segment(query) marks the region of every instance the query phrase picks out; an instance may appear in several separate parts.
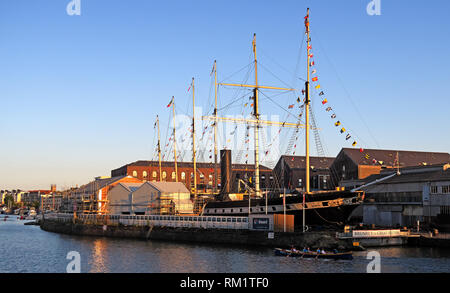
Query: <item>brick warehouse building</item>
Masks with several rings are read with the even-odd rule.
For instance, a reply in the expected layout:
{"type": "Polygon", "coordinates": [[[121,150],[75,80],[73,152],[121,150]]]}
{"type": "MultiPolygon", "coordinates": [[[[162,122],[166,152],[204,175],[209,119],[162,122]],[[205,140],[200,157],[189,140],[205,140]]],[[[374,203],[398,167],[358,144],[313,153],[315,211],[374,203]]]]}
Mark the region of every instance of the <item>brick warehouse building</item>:
{"type": "MultiPolygon", "coordinates": [[[[175,182],[176,178],[174,162],[169,162],[165,161],[161,163],[162,178],[159,178],[159,161],[144,161],[140,160],[123,166],[111,171],[111,177],[124,176],[130,176],[145,181],[160,181],[175,182]]],[[[214,182],[214,163],[206,163],[200,162],[196,164],[197,168],[197,187],[200,192],[211,192],[214,182]]],[[[254,181],[254,165],[244,164],[232,164],[232,192],[240,192],[238,182],[240,178],[251,186],[254,181]]],[[[184,183],[188,189],[192,190],[193,186],[193,162],[177,162],[178,177],[178,181],[184,183]]],[[[260,184],[261,188],[269,188],[278,187],[270,168],[260,165],[260,184]]],[[[220,171],[220,164],[218,164],[217,169],[218,176],[217,180],[219,187],[221,182],[220,171]]]]}
{"type": "Polygon", "coordinates": [[[366,149],[362,150],[349,148],[343,148],[339,153],[330,168],[332,176],[335,176],[335,180],[339,182],[353,180],[360,180],[374,174],[380,174],[382,169],[399,168],[450,163],[450,154],[446,153],[407,151],[386,150],[366,149]]]}
{"type": "MultiPolygon", "coordinates": [[[[280,181],[280,185],[288,189],[297,189],[304,190],[306,186],[305,180],[306,180],[306,156],[293,156],[285,155],[281,156],[274,169],[274,173],[280,181]]],[[[327,190],[332,189],[336,186],[330,175],[330,167],[335,158],[331,157],[310,157],[310,184],[311,190],[327,190]]]]}

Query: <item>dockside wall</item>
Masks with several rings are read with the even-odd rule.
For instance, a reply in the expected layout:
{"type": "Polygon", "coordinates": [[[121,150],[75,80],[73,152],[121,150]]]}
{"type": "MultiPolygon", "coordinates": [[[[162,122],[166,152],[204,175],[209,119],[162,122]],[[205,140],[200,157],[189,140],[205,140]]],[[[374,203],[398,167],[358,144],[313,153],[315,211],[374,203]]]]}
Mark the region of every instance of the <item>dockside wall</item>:
{"type": "Polygon", "coordinates": [[[54,221],[46,219],[40,223],[41,229],[51,232],[75,235],[141,239],[144,240],[159,240],[177,242],[192,242],[251,246],[278,247],[289,247],[293,245],[298,248],[308,247],[314,248],[346,250],[351,249],[351,242],[337,239],[334,232],[314,232],[300,233],[296,232],[290,233],[271,233],[263,231],[239,230],[215,229],[187,228],[162,227],[158,226],[136,226],[114,225],[100,225],[80,223],[54,221]]]}

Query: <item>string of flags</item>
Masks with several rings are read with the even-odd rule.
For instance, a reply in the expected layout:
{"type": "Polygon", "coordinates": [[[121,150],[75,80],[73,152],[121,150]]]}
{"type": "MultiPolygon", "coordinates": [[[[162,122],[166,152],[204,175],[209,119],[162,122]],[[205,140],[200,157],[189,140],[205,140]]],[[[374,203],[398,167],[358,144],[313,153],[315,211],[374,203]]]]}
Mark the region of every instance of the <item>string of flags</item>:
{"type": "MultiPolygon", "coordinates": [[[[328,100],[324,97],[325,93],[322,89],[318,94],[322,101],[322,105],[327,105],[326,109],[325,107],[326,112],[331,112],[331,119],[337,119],[337,115],[333,110],[331,106],[328,106],[328,100]]],[[[341,124],[340,120],[338,120],[334,123],[335,127],[340,127],[340,133],[345,135],[346,142],[352,138],[352,137],[345,128],[341,124]]],[[[319,83],[319,79],[317,75],[317,68],[312,68],[312,75],[316,75],[312,77],[312,81],[316,85],[313,87],[317,90],[321,90],[321,85],[319,83]]],[[[309,15],[305,16],[305,21],[306,33],[308,33],[310,28],[309,27],[309,15]]],[[[363,148],[360,148],[360,153],[362,153],[365,159],[369,160],[371,158],[369,154],[365,152],[363,148]]],[[[307,48],[308,52],[309,58],[313,58],[314,55],[309,51],[312,50],[312,46],[309,44],[307,48]]],[[[385,162],[379,161],[373,158],[371,163],[377,164],[377,163],[381,165],[385,162]]],[[[312,67],[316,65],[313,59],[310,63],[311,68],[312,67]]],[[[357,144],[357,141],[353,140],[352,145],[354,148],[357,144]]],[[[309,37],[308,42],[312,41],[309,37]]],[[[302,90],[302,94],[304,94],[304,90],[302,90]]]]}
{"type": "MultiPolygon", "coordinates": [[[[321,90],[318,95],[321,97],[322,102],[321,100],[322,105],[327,105],[327,106],[325,110],[332,113],[330,117],[334,120],[338,117],[337,116],[334,112],[332,108],[333,107],[328,106],[328,100],[325,96],[325,94],[323,90],[321,90]]],[[[314,88],[317,90],[321,89],[321,86],[319,82],[319,76],[315,74],[317,74],[317,69],[313,68],[311,74],[317,76],[313,76],[311,80],[314,84],[314,88]]],[[[334,123],[335,127],[340,127],[340,133],[342,134],[346,133],[346,140],[349,140],[351,137],[351,135],[345,132],[347,132],[346,128],[341,126],[341,124],[340,120],[338,120],[334,123]]],[[[309,20],[307,15],[305,18],[306,31],[307,30],[308,32],[309,28],[309,20]]],[[[308,53],[310,58],[313,58],[314,55],[309,51],[312,50],[312,46],[308,44],[308,53]]],[[[310,60],[310,67],[315,66],[315,63],[313,59],[311,62],[310,60]]],[[[352,146],[356,146],[357,142],[354,140],[352,144],[352,146]]]]}

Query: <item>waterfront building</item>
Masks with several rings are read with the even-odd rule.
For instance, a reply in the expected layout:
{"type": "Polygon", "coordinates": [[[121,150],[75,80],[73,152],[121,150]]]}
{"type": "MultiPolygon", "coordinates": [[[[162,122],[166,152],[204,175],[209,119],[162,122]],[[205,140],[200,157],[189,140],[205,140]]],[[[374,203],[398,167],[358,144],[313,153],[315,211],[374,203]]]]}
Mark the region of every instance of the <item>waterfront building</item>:
{"type": "MultiPolygon", "coordinates": [[[[273,171],[274,174],[280,183],[282,188],[304,190],[306,183],[306,160],[305,156],[294,156],[282,155],[280,158],[273,171]]],[[[311,190],[327,190],[334,189],[337,183],[332,181],[333,177],[331,176],[330,167],[334,159],[333,157],[310,157],[310,182],[311,190]]]]}
{"type": "Polygon", "coordinates": [[[45,211],[58,211],[60,210],[62,205],[63,197],[61,194],[51,193],[53,194],[47,194],[41,195],[41,209],[45,211]]]}
{"type": "Polygon", "coordinates": [[[116,215],[119,214],[141,215],[158,214],[162,215],[185,214],[192,214],[194,205],[191,199],[191,194],[182,182],[146,182],[144,183],[120,183],[110,190],[109,194],[108,213],[116,215]]]}
{"type": "Polygon", "coordinates": [[[380,174],[376,174],[359,180],[351,180],[343,182],[348,188],[358,187],[365,191],[365,200],[359,211],[362,215],[363,224],[390,227],[400,226],[399,227],[407,226],[412,227],[417,226],[417,222],[444,230],[450,230],[450,164],[434,165],[420,166],[400,168],[398,174],[396,169],[388,169],[382,170],[380,174]]]}
{"type": "Polygon", "coordinates": [[[78,188],[67,191],[63,197],[61,211],[74,212],[104,214],[107,212],[108,192],[116,185],[120,183],[142,183],[142,181],[131,176],[120,176],[116,177],[98,177],[93,181],[78,188]]]}
{"type": "MultiPolygon", "coordinates": [[[[188,189],[192,191],[194,186],[193,173],[193,162],[177,162],[178,178],[176,175],[174,162],[170,162],[166,161],[162,162],[161,173],[161,177],[159,170],[159,161],[144,161],[140,160],[123,166],[111,171],[111,177],[122,176],[131,176],[143,181],[157,182],[161,181],[166,182],[182,182],[188,189]]],[[[208,163],[196,162],[197,172],[197,191],[204,193],[208,193],[212,192],[214,181],[215,163],[208,163]]],[[[240,179],[245,180],[251,186],[253,185],[255,168],[254,165],[244,164],[232,164],[232,183],[231,188],[233,192],[241,192],[239,183],[240,179]]],[[[277,187],[275,179],[270,168],[260,165],[260,180],[261,188],[268,188],[277,187]]],[[[219,191],[221,182],[220,171],[220,167],[218,164],[217,168],[219,191]]]]}
{"type": "Polygon", "coordinates": [[[332,176],[334,177],[334,181],[338,182],[363,179],[374,174],[380,174],[381,170],[399,168],[421,166],[450,163],[450,153],[407,151],[386,150],[370,149],[362,149],[342,148],[330,167],[332,176]]]}
{"type": "Polygon", "coordinates": [[[53,192],[50,190],[31,190],[27,192],[22,196],[22,201],[24,205],[30,206],[37,203],[41,203],[41,197],[50,195],[53,192]]]}

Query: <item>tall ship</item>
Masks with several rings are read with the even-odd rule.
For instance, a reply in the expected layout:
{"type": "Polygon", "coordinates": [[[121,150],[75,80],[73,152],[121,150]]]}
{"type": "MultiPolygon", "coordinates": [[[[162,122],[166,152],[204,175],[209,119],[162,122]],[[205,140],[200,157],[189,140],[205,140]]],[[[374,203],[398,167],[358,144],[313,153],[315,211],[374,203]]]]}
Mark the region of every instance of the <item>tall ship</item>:
{"type": "MultiPolygon", "coordinates": [[[[254,152],[255,174],[252,188],[248,188],[249,193],[247,199],[231,200],[229,196],[230,190],[226,187],[230,184],[231,164],[231,157],[230,150],[221,150],[221,191],[215,199],[206,203],[202,209],[202,214],[206,216],[246,216],[250,214],[289,214],[294,215],[295,226],[302,227],[304,232],[310,225],[342,225],[347,222],[354,211],[364,200],[364,191],[345,190],[338,188],[334,190],[311,191],[310,183],[310,131],[312,127],[310,122],[311,90],[310,77],[316,71],[310,72],[313,65],[311,48],[309,8],[305,17],[305,27],[307,62],[307,75],[302,92],[305,96],[302,102],[299,96],[297,101],[302,103],[305,115],[305,124],[270,121],[262,120],[259,110],[259,96],[260,90],[264,89],[288,91],[293,89],[258,85],[258,63],[256,51],[256,35],[254,35],[252,44],[254,59],[254,84],[232,84],[218,83],[222,85],[253,89],[252,104],[253,110],[251,119],[234,119],[235,124],[241,120],[254,128],[254,152]],[[305,150],[306,172],[305,188],[303,190],[293,189],[288,190],[283,189],[260,190],[260,170],[259,129],[268,125],[277,125],[281,127],[305,128],[305,150]]],[[[229,122],[233,119],[217,117],[217,95],[216,93],[216,106],[213,112],[214,115],[208,118],[214,121],[215,129],[219,121],[229,122]]],[[[215,162],[217,166],[217,141],[215,147],[215,162]]],[[[317,81],[317,77],[312,77],[312,82],[317,81]]],[[[217,92],[217,84],[215,80],[215,87],[217,92]]],[[[216,128],[215,130],[215,142],[216,140],[216,128]]]]}

